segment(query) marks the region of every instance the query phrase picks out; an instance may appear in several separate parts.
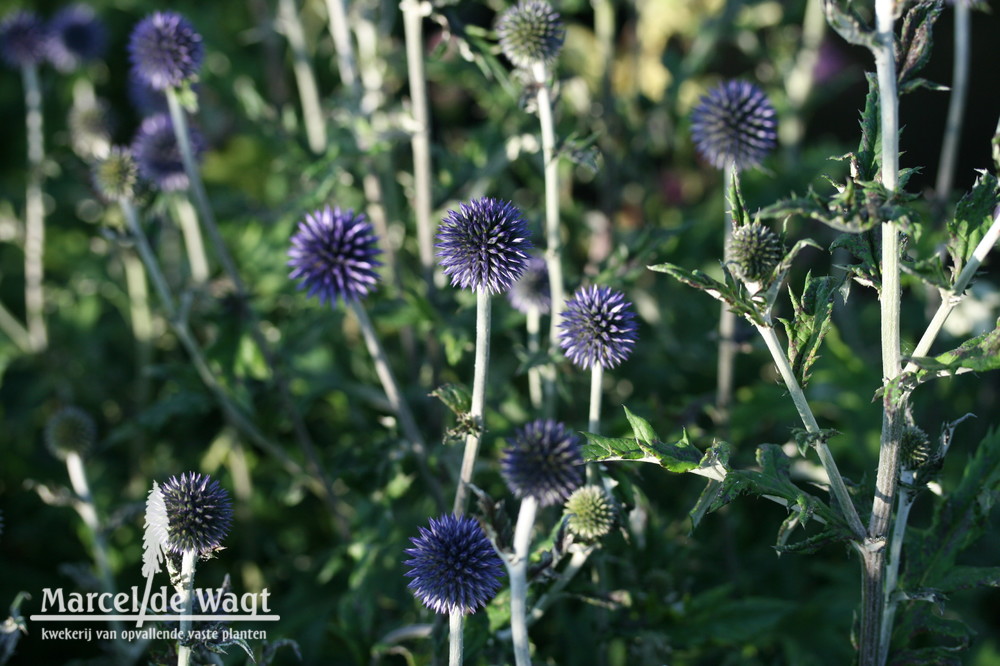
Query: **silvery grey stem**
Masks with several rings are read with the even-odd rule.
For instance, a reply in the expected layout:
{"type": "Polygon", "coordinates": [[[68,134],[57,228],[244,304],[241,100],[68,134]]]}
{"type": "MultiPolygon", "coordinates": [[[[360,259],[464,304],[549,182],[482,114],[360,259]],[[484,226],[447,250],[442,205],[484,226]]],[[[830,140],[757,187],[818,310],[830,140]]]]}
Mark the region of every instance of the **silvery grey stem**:
{"type": "Polygon", "coordinates": [[[413,205],[416,217],[418,246],[420,263],[430,290],[434,288],[433,274],[435,265],[433,242],[434,232],[431,219],[432,195],[430,136],[430,119],[426,88],[423,43],[423,20],[431,12],[431,4],[417,0],[404,0],[399,4],[403,15],[410,97],[414,127],[411,132],[411,148],[413,155],[414,181],[414,196],[413,205]]]}
{"type": "Polygon", "coordinates": [[[28,331],[6,307],[0,304],[0,327],[22,353],[30,353],[33,349],[31,339],[28,331]]]}
{"type": "Polygon", "coordinates": [[[789,112],[779,125],[779,137],[782,144],[791,147],[798,147],[805,133],[806,124],[802,112],[815,84],[814,72],[818,61],[820,49],[826,29],[826,22],[822,0],[807,0],[805,14],[803,20],[801,42],[794,65],[786,78],[785,85],[788,100],[789,112]]]}
{"type": "Polygon", "coordinates": [[[946,202],[951,192],[967,96],[971,47],[971,9],[967,0],[957,0],[953,5],[955,14],[954,33],[954,49],[953,72],[948,112],[940,157],[935,190],[938,201],[942,203],[946,202]]]}
{"type": "Polygon", "coordinates": [[[485,394],[490,347],[491,307],[489,291],[476,291],[477,301],[476,342],[473,385],[469,418],[472,430],[467,436],[458,485],[453,509],[453,513],[457,516],[463,515],[467,506],[469,490],[468,485],[471,481],[481,439],[485,428],[484,415],[485,394]]]}
{"type": "Polygon", "coordinates": [[[32,351],[39,352],[47,348],[47,330],[44,314],[44,301],[43,280],[44,274],[45,216],[42,186],[45,154],[43,129],[42,94],[36,65],[28,63],[21,68],[25,94],[28,155],[28,172],[27,177],[24,248],[25,256],[25,299],[27,326],[32,351]]]}
{"type": "MultiPolygon", "coordinates": [[[[536,357],[540,350],[540,313],[538,307],[534,305],[529,305],[526,315],[527,347],[529,356],[536,357]]],[[[538,366],[533,365],[528,371],[529,396],[532,407],[536,410],[542,408],[543,398],[541,375],[538,366]]]]}
{"type": "Polygon", "coordinates": [[[182,608],[179,626],[180,639],[178,641],[177,649],[178,657],[177,666],[190,666],[191,648],[182,644],[191,631],[192,621],[190,617],[193,607],[193,586],[197,557],[196,551],[188,550],[182,553],[182,563],[178,591],[182,608]]]}
{"type": "MultiPolygon", "coordinates": [[[[769,350],[802,421],[809,433],[817,434],[822,431],[795,376],[784,350],[779,341],[773,327],[755,325],[769,350]]],[[[814,444],[822,464],[830,479],[831,489],[849,526],[857,538],[863,539],[866,532],[834,459],[825,441],[821,439],[814,444]]]]}
{"type": "MultiPolygon", "coordinates": [[[[736,326],[736,316],[729,308],[727,304],[721,303],[719,330],[719,351],[717,368],[716,423],[724,434],[728,431],[733,390],[733,380],[736,349],[734,338],[736,326]]],[[[734,183],[737,176],[736,162],[731,162],[725,167],[726,195],[726,206],[724,226],[724,262],[730,261],[729,248],[733,230],[733,217],[732,213],[734,202],[729,199],[730,183],[734,183]]]]}
{"type": "Polygon", "coordinates": [[[302,107],[303,117],[308,143],[311,151],[317,155],[325,152],[327,145],[326,125],[321,108],[319,91],[308,51],[304,30],[294,0],[279,0],[278,14],[281,30],[288,40],[292,55],[294,73],[302,107]]]}
{"type": "Polygon", "coordinates": [[[460,666],[463,661],[463,614],[458,610],[452,610],[449,614],[449,666],[460,666]]]}
{"type": "MultiPolygon", "coordinates": [[[[551,356],[559,351],[559,335],[564,305],[564,281],[562,265],[562,243],[560,229],[559,179],[555,129],[548,70],[544,63],[536,63],[532,70],[537,87],[536,100],[538,111],[542,144],[545,192],[545,226],[546,248],[544,255],[548,270],[551,298],[549,349],[551,356]]],[[[551,362],[545,369],[544,378],[547,412],[553,413],[555,406],[555,369],[551,362]]]]}
{"type": "Polygon", "coordinates": [[[603,366],[599,363],[594,363],[591,369],[591,379],[588,422],[588,432],[598,434],[600,429],[600,418],[602,398],[602,383],[604,372],[603,366]]]}
{"type": "Polygon", "coordinates": [[[516,666],[531,666],[530,645],[527,628],[527,569],[530,556],[530,541],[538,506],[537,499],[531,494],[522,499],[518,517],[515,527],[513,543],[514,551],[507,561],[507,567],[510,580],[511,612],[511,634],[514,650],[516,666]]]}
{"type": "Polygon", "coordinates": [[[439,487],[427,464],[427,449],[423,438],[410,409],[405,400],[389,364],[389,360],[379,340],[371,320],[363,306],[358,300],[350,300],[348,303],[358,322],[367,348],[375,366],[376,372],[391,407],[399,420],[404,435],[409,441],[418,464],[439,509],[443,511],[445,504],[439,487]]]}
{"type": "Polygon", "coordinates": [[[352,97],[359,98],[358,89],[359,85],[356,64],[350,34],[346,8],[344,0],[326,0],[326,5],[329,23],[329,29],[332,36],[337,57],[338,68],[342,84],[352,90],[352,97]]]}
{"type": "MultiPolygon", "coordinates": [[[[955,307],[966,288],[986,257],[1000,238],[1000,208],[995,213],[993,223],[977,245],[972,255],[962,270],[950,291],[942,294],[942,301],[931,321],[911,355],[913,357],[925,357],[948,317],[955,307]]],[[[911,360],[905,368],[905,372],[913,372],[918,366],[911,360]]]]}
{"type": "Polygon", "coordinates": [[[181,230],[192,280],[195,284],[202,285],[208,281],[210,271],[197,215],[189,199],[183,193],[173,198],[174,208],[178,225],[181,230]]]}
{"type": "MultiPolygon", "coordinates": [[[[879,661],[885,663],[887,656],[898,602],[892,599],[897,587],[903,545],[909,517],[916,495],[915,491],[908,488],[901,488],[898,493],[896,514],[893,525],[886,568],[883,598],[884,606],[880,641],[881,653],[879,661]]],[[[900,475],[900,483],[906,485],[912,485],[915,480],[914,472],[910,470],[901,470],[900,475]]]]}

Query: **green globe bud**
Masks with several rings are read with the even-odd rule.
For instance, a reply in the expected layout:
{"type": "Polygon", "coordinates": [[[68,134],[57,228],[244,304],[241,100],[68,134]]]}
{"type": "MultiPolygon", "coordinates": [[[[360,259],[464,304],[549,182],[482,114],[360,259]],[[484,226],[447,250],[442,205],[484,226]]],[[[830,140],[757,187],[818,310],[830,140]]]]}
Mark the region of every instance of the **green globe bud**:
{"type": "Polygon", "coordinates": [[[613,501],[602,488],[595,486],[583,486],[572,493],[564,505],[564,513],[568,516],[567,527],[575,537],[585,541],[596,541],[607,535],[615,525],[616,519],[616,513],[613,501]]]}
{"type": "Polygon", "coordinates": [[[900,451],[900,463],[902,468],[915,471],[928,469],[936,464],[938,457],[937,453],[927,433],[917,426],[907,426],[903,431],[901,438],[900,451]]]}
{"type": "Polygon", "coordinates": [[[746,282],[763,282],[767,280],[781,259],[783,251],[782,242],[776,233],[758,222],[754,222],[733,230],[728,249],[729,263],[737,277],[746,282]]]}
{"type": "Polygon", "coordinates": [[[111,149],[107,157],[95,163],[93,169],[93,181],[99,195],[108,201],[117,201],[121,199],[132,199],[138,176],[138,170],[136,162],[128,149],[116,146],[111,149]]]}
{"type": "Polygon", "coordinates": [[[45,442],[51,453],[56,457],[62,460],[66,459],[70,453],[85,454],[93,444],[96,438],[96,427],[91,417],[81,409],[74,407],[63,407],[48,420],[45,430],[45,442]]]}
{"type": "Polygon", "coordinates": [[[549,64],[555,60],[562,48],[565,36],[565,30],[559,14],[546,2],[538,0],[525,0],[504,12],[497,23],[496,29],[504,55],[517,67],[527,69],[536,64],[549,64]]]}

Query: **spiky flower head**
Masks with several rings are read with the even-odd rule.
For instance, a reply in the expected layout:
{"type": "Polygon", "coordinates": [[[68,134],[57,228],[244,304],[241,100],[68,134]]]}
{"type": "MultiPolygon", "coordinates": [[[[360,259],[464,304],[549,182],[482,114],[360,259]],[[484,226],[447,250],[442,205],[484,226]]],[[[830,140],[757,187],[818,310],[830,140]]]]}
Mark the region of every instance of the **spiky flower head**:
{"type": "Polygon", "coordinates": [[[755,220],[752,224],[745,224],[733,230],[728,249],[729,265],[738,278],[748,283],[760,283],[767,280],[782,258],[783,248],[782,241],[774,231],[755,220]]]}
{"type": "Polygon", "coordinates": [[[532,247],[521,211],[511,203],[487,197],[460,204],[458,210],[449,210],[439,227],[436,248],[444,274],[450,276],[452,286],[497,294],[508,291],[525,270],[528,257],[525,251],[532,247]]]}
{"type": "Polygon", "coordinates": [[[288,265],[292,268],[289,278],[301,280],[299,288],[308,290],[308,296],[318,295],[320,302],[335,306],[338,296],[346,302],[362,298],[374,289],[379,277],[374,269],[382,263],[375,259],[380,252],[377,246],[378,238],[364,215],[327,206],[306,216],[291,239],[288,265]]]}
{"type": "Polygon", "coordinates": [[[51,63],[61,72],[68,72],[78,68],[82,64],[99,58],[104,54],[107,43],[107,32],[105,26],[91,7],[81,4],[75,4],[64,8],[55,14],[49,24],[51,40],[48,56],[51,63]]]}
{"type": "Polygon", "coordinates": [[[404,550],[411,557],[403,563],[412,568],[404,575],[412,579],[408,586],[417,598],[429,608],[438,613],[447,614],[454,612],[465,614],[473,613],[492,599],[500,588],[505,566],[477,521],[467,516],[444,515],[437,519],[431,518],[428,528],[419,527],[419,537],[410,537],[414,547],[404,550]]]}
{"type": "Polygon", "coordinates": [[[168,11],[153,13],[138,23],[132,32],[128,46],[133,70],[137,76],[148,82],[153,89],[162,90],[177,87],[195,76],[202,63],[204,52],[202,37],[185,18],[177,13],[168,11]]]}
{"type": "Polygon", "coordinates": [[[565,29],[560,16],[548,3],[540,0],[525,0],[507,10],[499,18],[496,27],[502,52],[518,68],[529,68],[538,63],[549,65],[556,59],[563,45],[565,37],[565,29]]]}
{"type": "MultiPolygon", "coordinates": [[[[141,176],[152,183],[163,192],[188,189],[189,179],[184,168],[180,150],[171,119],[167,114],[156,114],[143,120],[133,140],[131,148],[141,176]]],[[[197,159],[204,150],[204,140],[200,132],[193,127],[189,127],[189,134],[194,154],[197,159]]]]}
{"type": "Polygon", "coordinates": [[[116,146],[111,149],[106,157],[94,163],[92,174],[94,185],[98,193],[104,200],[109,202],[132,198],[138,177],[138,165],[127,147],[116,146]]]}
{"type": "Polygon", "coordinates": [[[45,443],[52,455],[64,461],[72,452],[82,456],[92,447],[96,438],[96,426],[90,415],[81,409],[73,406],[68,406],[62,408],[49,418],[45,430],[45,443]]]}
{"type": "Polygon", "coordinates": [[[719,85],[702,98],[692,114],[692,135],[699,153],[716,168],[723,169],[733,163],[738,171],[758,165],[776,145],[776,112],[764,92],[754,84],[738,80],[730,80],[719,85]]]}
{"type": "Polygon", "coordinates": [[[7,63],[14,68],[19,68],[30,65],[38,65],[46,57],[49,47],[49,37],[48,30],[37,14],[31,11],[20,10],[7,15],[0,24],[0,54],[7,63]]]}
{"type": "Polygon", "coordinates": [[[138,112],[144,116],[168,112],[169,108],[164,91],[152,87],[147,80],[137,74],[134,70],[130,70],[127,79],[126,87],[129,100],[138,112]]]}
{"type": "Polygon", "coordinates": [[[583,541],[590,542],[596,541],[607,535],[615,525],[616,519],[616,513],[614,503],[602,487],[592,485],[588,485],[579,488],[571,494],[564,506],[564,512],[567,517],[567,527],[574,536],[583,541]]]}
{"type": "Polygon", "coordinates": [[[527,313],[533,309],[541,314],[548,313],[551,307],[551,296],[548,269],[545,260],[538,256],[531,256],[527,261],[524,271],[521,276],[513,285],[507,295],[509,301],[514,308],[523,313],[527,313]]]}
{"type": "Polygon", "coordinates": [[[938,454],[927,433],[916,425],[910,425],[903,428],[900,446],[900,464],[903,469],[914,471],[930,468],[937,462],[938,454]]]}
{"type": "Polygon", "coordinates": [[[159,486],[168,519],[166,547],[175,553],[194,552],[200,555],[210,552],[218,548],[230,529],[233,513],[229,494],[217,482],[208,476],[188,471],[179,477],[172,477],[159,486]]]}
{"type": "Polygon", "coordinates": [[[579,288],[566,303],[560,328],[559,341],[566,356],[575,364],[584,369],[590,369],[596,364],[605,369],[615,367],[628,358],[637,340],[637,329],[634,312],[622,293],[605,286],[591,285],[579,288]]]}
{"type": "Polygon", "coordinates": [[[580,439],[564,425],[552,420],[539,419],[516,431],[514,437],[508,441],[501,460],[501,474],[514,495],[519,498],[533,496],[542,507],[562,502],[583,482],[583,463],[580,439]]]}

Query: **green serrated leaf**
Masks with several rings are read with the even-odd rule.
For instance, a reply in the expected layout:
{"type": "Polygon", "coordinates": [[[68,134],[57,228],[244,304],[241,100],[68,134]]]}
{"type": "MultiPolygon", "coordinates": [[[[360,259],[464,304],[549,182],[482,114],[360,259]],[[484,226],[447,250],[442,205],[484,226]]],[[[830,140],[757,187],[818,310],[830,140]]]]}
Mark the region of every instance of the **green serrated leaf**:
{"type": "Polygon", "coordinates": [[[666,443],[655,440],[648,443],[636,438],[611,438],[591,433],[583,433],[587,441],[582,447],[584,460],[588,462],[609,461],[632,461],[652,463],[676,473],[683,473],[697,468],[703,456],[701,452],[688,441],[686,433],[675,443],[666,443]]]}
{"type": "Polygon", "coordinates": [[[873,48],[876,44],[876,37],[874,31],[865,25],[861,18],[853,11],[843,9],[836,0],[824,0],[823,4],[828,22],[844,40],[851,44],[873,48]]]}
{"type": "Polygon", "coordinates": [[[788,354],[792,369],[801,386],[806,386],[810,377],[810,370],[818,356],[818,351],[832,323],[833,300],[841,286],[843,279],[830,276],[813,279],[810,271],[805,278],[802,298],[798,300],[790,286],[789,294],[793,307],[794,316],[790,319],[779,319],[784,326],[788,339],[788,354]]]}
{"type": "Polygon", "coordinates": [[[684,284],[703,291],[714,298],[729,305],[730,309],[738,316],[743,316],[755,324],[764,325],[764,321],[754,304],[743,287],[735,282],[728,270],[723,267],[726,283],[718,281],[699,270],[689,271],[674,264],[664,263],[656,265],[648,266],[649,270],[668,274],[684,284]]]}
{"type": "Polygon", "coordinates": [[[845,248],[859,263],[841,266],[857,282],[865,286],[874,287],[877,291],[881,291],[880,255],[880,243],[876,234],[872,230],[861,234],[844,234],[835,239],[829,248],[831,252],[839,248],[845,248]]]}
{"type": "Polygon", "coordinates": [[[874,181],[878,174],[880,163],[881,153],[880,146],[881,142],[880,127],[881,127],[879,90],[877,78],[874,74],[869,72],[866,76],[869,87],[860,123],[862,135],[860,144],[856,156],[856,162],[852,162],[852,177],[864,181],[874,181]]]}
{"type": "Polygon", "coordinates": [[[953,262],[953,270],[957,276],[992,223],[994,209],[1000,202],[1000,182],[995,175],[980,170],[980,175],[969,192],[964,195],[957,205],[954,218],[948,222],[949,240],[947,248],[953,262]]]}
{"type": "Polygon", "coordinates": [[[471,393],[467,387],[457,384],[449,383],[441,386],[433,390],[429,395],[438,399],[456,415],[462,416],[471,410],[471,393]]]}
{"type": "Polygon", "coordinates": [[[959,565],[951,568],[937,584],[939,589],[945,593],[981,587],[1000,587],[1000,567],[976,566],[959,565]]]}
{"type": "Polygon", "coordinates": [[[900,377],[902,381],[921,383],[931,378],[945,374],[954,374],[963,369],[981,372],[1000,369],[1000,326],[992,331],[968,340],[957,348],[932,358],[924,357],[908,359],[920,368],[909,377],[900,377]]]}
{"type": "Polygon", "coordinates": [[[650,445],[658,439],[656,434],[651,425],[644,419],[635,415],[625,406],[623,406],[627,418],[633,430],[634,437],[646,444],[650,445]]]}
{"type": "Polygon", "coordinates": [[[938,0],[927,0],[911,5],[903,19],[901,32],[895,45],[898,88],[900,95],[913,89],[911,85],[930,58],[933,46],[933,27],[942,10],[942,3],[938,0]]]}

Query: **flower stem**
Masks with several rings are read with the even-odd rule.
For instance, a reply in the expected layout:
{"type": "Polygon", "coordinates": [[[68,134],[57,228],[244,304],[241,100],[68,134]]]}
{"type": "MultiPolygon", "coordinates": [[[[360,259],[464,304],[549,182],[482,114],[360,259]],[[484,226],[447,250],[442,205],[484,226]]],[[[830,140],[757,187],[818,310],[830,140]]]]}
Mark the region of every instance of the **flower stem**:
{"type": "Polygon", "coordinates": [[[457,610],[452,610],[449,615],[449,666],[460,666],[463,661],[463,616],[461,612],[457,610]]]}
{"type": "MultiPolygon", "coordinates": [[[[901,556],[908,520],[916,495],[914,491],[908,488],[899,490],[897,501],[897,507],[892,531],[886,568],[883,602],[884,606],[880,642],[881,651],[880,662],[885,664],[888,654],[895,614],[898,602],[892,598],[896,590],[901,560],[901,556]]],[[[914,481],[914,473],[908,469],[900,472],[900,480],[902,484],[912,485],[914,481]]]]}
{"type": "MultiPolygon", "coordinates": [[[[539,118],[542,143],[545,193],[545,228],[546,244],[545,259],[548,271],[551,296],[551,313],[549,339],[550,354],[555,355],[559,349],[558,339],[564,306],[564,282],[562,266],[562,242],[560,233],[559,184],[558,161],[555,154],[556,138],[548,70],[544,63],[536,63],[532,71],[537,87],[536,100],[539,118]]],[[[555,406],[555,368],[550,363],[545,370],[545,393],[548,413],[553,414],[555,406]]]]}
{"type": "MultiPolygon", "coordinates": [[[[538,307],[534,305],[529,305],[526,315],[527,347],[529,356],[534,357],[540,352],[540,313],[538,307]]],[[[533,365],[528,371],[529,396],[532,407],[536,410],[541,409],[543,402],[542,384],[539,367],[533,365]]]]}
{"type": "MultiPolygon", "coordinates": [[[[802,421],[809,433],[819,434],[821,429],[796,378],[786,355],[778,339],[773,327],[756,325],[757,329],[769,350],[802,421]]],[[[820,460],[830,479],[831,489],[852,532],[860,539],[864,538],[865,530],[834,459],[825,441],[819,439],[815,445],[820,460]]]]}
{"type": "Polygon", "coordinates": [[[0,328],[23,353],[30,353],[33,349],[32,342],[28,331],[6,307],[0,304],[0,328]]]}
{"type": "Polygon", "coordinates": [[[445,503],[439,485],[427,465],[427,448],[414,418],[405,400],[389,364],[388,357],[378,338],[370,318],[361,303],[356,300],[350,300],[349,306],[357,319],[367,348],[375,366],[376,371],[390,405],[399,420],[404,435],[409,441],[421,471],[439,509],[443,511],[445,503]]]}
{"type": "Polygon", "coordinates": [[[25,96],[28,151],[28,172],[27,177],[24,250],[25,254],[25,297],[27,326],[32,350],[36,352],[43,351],[47,345],[47,329],[44,317],[44,297],[43,284],[44,270],[43,259],[45,240],[44,204],[42,187],[45,155],[43,130],[42,95],[36,64],[25,64],[22,69],[25,96]]]}
{"type": "Polygon", "coordinates": [[[307,48],[304,30],[294,0],[279,0],[278,13],[281,30],[288,40],[292,55],[294,73],[302,107],[303,118],[310,150],[317,155],[326,151],[327,143],[326,123],[323,116],[316,79],[307,48]]]}
{"type": "Polygon", "coordinates": [[[351,89],[352,97],[358,98],[359,86],[356,63],[352,47],[346,8],[344,0],[326,0],[330,33],[333,39],[341,82],[346,87],[351,89]]]}
{"type": "Polygon", "coordinates": [[[803,111],[816,82],[814,74],[826,28],[826,21],[823,9],[823,0],[807,0],[801,33],[801,43],[793,66],[786,79],[785,85],[788,99],[789,112],[779,125],[779,134],[781,142],[784,146],[797,150],[804,136],[806,127],[803,111]]]}
{"type": "Polygon", "coordinates": [[[204,246],[204,242],[199,225],[197,215],[189,199],[184,194],[174,198],[174,209],[178,225],[180,227],[185,247],[192,281],[197,285],[202,285],[207,282],[210,272],[204,246]]]}
{"type": "Polygon", "coordinates": [[[603,366],[599,363],[594,363],[591,370],[591,380],[588,423],[588,432],[596,434],[599,434],[602,397],[602,383],[604,372],[603,366]]]}
{"type": "MultiPolygon", "coordinates": [[[[734,367],[736,350],[734,338],[736,326],[736,316],[724,302],[721,306],[719,326],[719,349],[717,369],[716,422],[724,438],[729,427],[730,405],[732,400],[734,367]]],[[[730,200],[728,183],[736,183],[737,171],[735,163],[731,161],[726,168],[726,205],[723,240],[724,244],[724,262],[730,261],[729,249],[733,228],[733,218],[732,213],[734,202],[730,200]]]]}
{"type": "Polygon", "coordinates": [[[431,218],[432,196],[429,107],[427,98],[423,46],[423,20],[431,11],[430,3],[417,0],[403,0],[400,4],[403,16],[410,96],[414,126],[411,133],[411,148],[413,155],[414,183],[414,195],[413,206],[415,211],[420,264],[430,290],[434,289],[433,273],[434,267],[433,231],[431,218]]]}
{"type": "Polygon", "coordinates": [[[182,606],[179,630],[179,637],[177,649],[178,657],[177,666],[190,666],[191,648],[183,644],[187,640],[191,630],[192,622],[190,617],[193,607],[193,586],[197,557],[196,551],[188,550],[183,552],[178,592],[182,606]]]}
{"type": "Polygon", "coordinates": [[[955,46],[952,81],[948,112],[940,157],[935,190],[936,197],[939,203],[945,204],[951,191],[967,96],[971,47],[971,10],[967,0],[959,0],[953,4],[955,13],[954,34],[954,42],[955,46]]]}
{"type": "Polygon", "coordinates": [[[490,350],[491,307],[489,291],[477,291],[476,346],[474,368],[474,377],[469,418],[472,431],[467,435],[459,482],[456,493],[453,512],[457,517],[464,514],[468,499],[468,485],[471,481],[481,439],[485,428],[484,417],[485,394],[490,350]]]}
{"type": "Polygon", "coordinates": [[[511,608],[511,636],[514,649],[516,666],[531,666],[530,647],[527,628],[527,568],[530,555],[530,540],[538,506],[537,500],[534,496],[528,495],[522,499],[514,535],[514,552],[507,565],[510,582],[511,608]]]}

